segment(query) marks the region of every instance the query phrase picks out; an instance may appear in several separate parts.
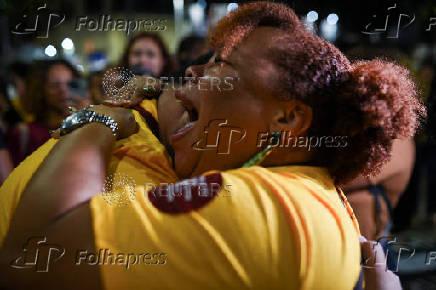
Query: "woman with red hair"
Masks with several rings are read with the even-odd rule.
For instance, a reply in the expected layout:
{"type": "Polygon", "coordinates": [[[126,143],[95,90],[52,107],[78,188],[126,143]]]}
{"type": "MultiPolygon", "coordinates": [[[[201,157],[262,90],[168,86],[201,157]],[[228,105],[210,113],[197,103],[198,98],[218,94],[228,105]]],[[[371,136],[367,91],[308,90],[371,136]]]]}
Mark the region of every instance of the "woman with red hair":
{"type": "MultiPolygon", "coordinates": [[[[55,146],[27,186],[22,196],[0,253],[2,266],[21,253],[21,246],[29,234],[46,236],[65,248],[65,257],[57,260],[50,274],[59,281],[69,281],[68,287],[77,287],[122,289],[352,289],[358,280],[361,260],[358,225],[351,209],[339,186],[361,174],[375,174],[388,159],[394,139],[412,137],[426,111],[418,99],[407,70],[395,64],[379,60],[352,63],[333,45],[305,30],[293,11],[282,4],[258,2],[241,6],[218,23],[210,38],[215,54],[208,63],[189,67],[186,72],[193,82],[175,92],[162,94],[158,101],[160,136],[173,150],[174,169],[181,182],[147,187],[145,177],[138,183],[136,199],[128,208],[109,207],[95,192],[100,187],[114,142],[135,132],[135,125],[128,110],[103,106],[93,107],[99,118],[86,118],[92,113],[80,111],[61,128],[65,134],[55,146]],[[211,125],[219,119],[218,137],[236,127],[243,137],[236,139],[215,139],[211,147],[207,137],[218,129],[211,125]],[[103,248],[120,255],[125,267],[95,259],[103,248]],[[235,79],[231,90],[204,86],[206,80],[235,79]],[[222,154],[216,150],[220,140],[231,146],[222,154]],[[30,219],[26,214],[36,208],[39,218],[30,219]],[[131,253],[132,260],[126,258],[124,253],[131,253]],[[80,273],[80,283],[74,277],[80,273]]],[[[2,267],[9,275],[8,285],[28,285],[43,278],[31,272],[25,281],[21,273],[2,267]]],[[[139,178],[144,169],[138,161],[118,170],[134,170],[139,178]]],[[[158,172],[159,165],[147,164],[158,172]]]]}

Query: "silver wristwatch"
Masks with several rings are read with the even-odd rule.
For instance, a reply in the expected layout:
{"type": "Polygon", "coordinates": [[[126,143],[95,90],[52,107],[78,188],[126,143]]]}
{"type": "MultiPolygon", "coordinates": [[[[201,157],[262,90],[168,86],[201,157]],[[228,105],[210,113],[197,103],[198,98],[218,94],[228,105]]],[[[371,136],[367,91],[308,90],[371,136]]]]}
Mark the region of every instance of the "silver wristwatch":
{"type": "Polygon", "coordinates": [[[85,110],[76,111],[65,119],[62,124],[60,128],[60,134],[61,136],[65,135],[78,128],[86,124],[93,122],[97,122],[102,123],[108,127],[112,130],[114,136],[117,137],[118,128],[118,124],[110,117],[103,114],[96,113],[95,111],[85,109],[85,110]]]}

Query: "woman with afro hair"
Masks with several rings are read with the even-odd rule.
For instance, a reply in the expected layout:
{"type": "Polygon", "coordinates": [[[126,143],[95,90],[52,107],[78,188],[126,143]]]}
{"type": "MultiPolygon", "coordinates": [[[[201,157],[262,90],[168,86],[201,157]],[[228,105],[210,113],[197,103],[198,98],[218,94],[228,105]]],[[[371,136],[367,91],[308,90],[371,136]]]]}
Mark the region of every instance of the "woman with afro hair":
{"type": "MultiPolygon", "coordinates": [[[[118,126],[117,130],[105,123],[85,121],[71,128],[65,123],[64,130],[72,132],[61,137],[29,182],[16,209],[0,255],[1,270],[9,276],[0,281],[6,285],[29,287],[33,281],[42,281],[51,288],[160,289],[352,289],[357,283],[361,269],[361,254],[358,223],[340,187],[360,174],[376,174],[389,158],[394,139],[412,137],[425,114],[407,70],[393,63],[378,60],[351,62],[332,44],[307,31],[292,10],[283,4],[257,2],[243,5],[222,19],[210,34],[210,43],[216,53],[206,64],[190,66],[185,72],[190,81],[177,91],[164,90],[158,101],[158,117],[161,140],[173,150],[173,168],[180,181],[170,184],[146,185],[153,175],[143,167],[153,168],[155,174],[162,173],[158,163],[142,163],[138,157],[128,166],[119,166],[116,172],[136,176],[136,198],[127,207],[115,207],[108,204],[98,195],[113,146],[126,145],[129,139],[115,141],[135,133],[136,126],[129,109],[96,106],[91,109],[112,119],[118,126]],[[28,236],[46,236],[48,243],[62,245],[66,253],[53,264],[44,279],[32,270],[24,274],[8,266],[8,262],[19,256],[28,236]]],[[[381,279],[374,284],[367,283],[368,287],[382,287],[381,279]]],[[[364,254],[364,267],[369,265],[368,255],[364,254]]],[[[157,160],[157,154],[147,161],[157,160]]]]}

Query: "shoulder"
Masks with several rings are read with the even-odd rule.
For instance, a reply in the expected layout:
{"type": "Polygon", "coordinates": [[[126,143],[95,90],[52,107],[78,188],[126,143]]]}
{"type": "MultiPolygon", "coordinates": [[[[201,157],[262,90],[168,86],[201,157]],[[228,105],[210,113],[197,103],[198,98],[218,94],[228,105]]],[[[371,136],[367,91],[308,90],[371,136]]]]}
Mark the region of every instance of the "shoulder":
{"type": "Polygon", "coordinates": [[[145,100],[141,102],[140,107],[141,107],[145,110],[152,114],[153,118],[158,119],[157,110],[157,103],[155,99],[151,100],[145,100]]]}
{"type": "Polygon", "coordinates": [[[276,172],[272,170],[256,166],[249,168],[242,168],[226,171],[212,171],[196,177],[179,181],[174,183],[165,183],[156,185],[148,191],[148,198],[152,204],[162,212],[171,213],[185,213],[203,208],[216,199],[221,200],[225,197],[230,197],[229,203],[233,203],[237,206],[241,202],[246,204],[261,195],[265,198],[271,199],[275,199],[278,194],[286,194],[293,190],[297,191],[302,189],[298,185],[301,181],[294,175],[290,173],[280,171],[276,172]]]}
{"type": "Polygon", "coordinates": [[[51,139],[35,151],[17,166],[11,173],[0,188],[0,243],[5,236],[9,226],[11,217],[27,184],[40,165],[56,143],[58,141],[51,139]]]}

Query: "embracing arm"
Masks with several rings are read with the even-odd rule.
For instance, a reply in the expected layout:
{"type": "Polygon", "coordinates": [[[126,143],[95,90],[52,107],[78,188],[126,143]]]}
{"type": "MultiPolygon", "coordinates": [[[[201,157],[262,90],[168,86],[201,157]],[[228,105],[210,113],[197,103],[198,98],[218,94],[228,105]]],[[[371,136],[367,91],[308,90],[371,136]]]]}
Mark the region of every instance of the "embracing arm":
{"type": "Polygon", "coordinates": [[[387,194],[393,206],[395,207],[401,194],[405,189],[409,180],[413,169],[415,154],[415,148],[414,141],[406,139],[405,140],[397,139],[393,143],[391,160],[386,164],[384,166],[378,175],[367,178],[360,176],[342,187],[347,194],[364,190],[371,185],[379,184],[383,186],[387,192],[387,194]]]}
{"type": "Polygon", "coordinates": [[[0,187],[13,169],[13,165],[8,150],[0,148],[0,187]]]}
{"type": "Polygon", "coordinates": [[[63,137],[62,137],[41,165],[27,185],[14,216],[11,227],[15,231],[14,225],[20,225],[20,229],[26,232],[31,229],[43,229],[75,207],[88,200],[94,195],[101,191],[106,168],[115,139],[110,129],[102,124],[91,123],[63,137]],[[24,225],[20,224],[20,220],[25,219],[31,214],[38,218],[28,221],[24,225]]]}
{"type": "MultiPolygon", "coordinates": [[[[80,285],[89,284],[84,288],[99,287],[98,267],[74,267],[74,254],[79,248],[92,250],[94,246],[90,211],[88,201],[95,195],[101,192],[107,166],[115,139],[110,129],[101,123],[90,123],[61,138],[39,168],[26,187],[14,215],[7,235],[0,253],[0,285],[15,288],[28,288],[32,281],[45,282],[44,289],[59,288],[60,285],[49,285],[55,281],[49,277],[55,277],[57,281],[66,282],[62,287],[70,285],[71,289],[75,289],[75,283],[81,282],[80,285]],[[48,273],[38,273],[33,269],[17,269],[10,267],[11,261],[23,254],[23,245],[33,237],[45,237],[48,244],[55,243],[65,250],[65,254],[48,273]],[[87,276],[94,279],[81,279],[77,281],[76,275],[70,275],[74,272],[82,277],[87,276]]],[[[119,108],[109,109],[100,106],[97,110],[104,113],[111,112],[110,116],[120,124],[120,137],[132,134],[136,129],[134,118],[128,110],[119,108]]]]}

